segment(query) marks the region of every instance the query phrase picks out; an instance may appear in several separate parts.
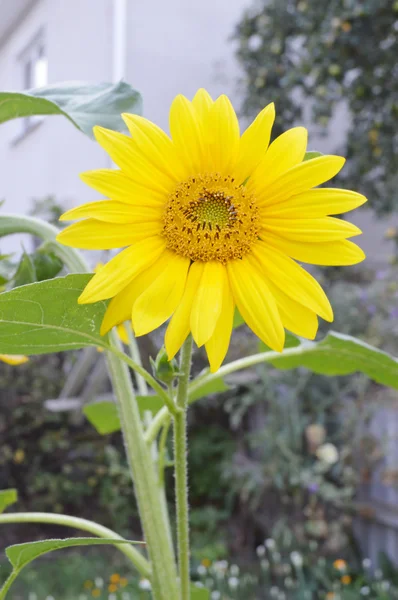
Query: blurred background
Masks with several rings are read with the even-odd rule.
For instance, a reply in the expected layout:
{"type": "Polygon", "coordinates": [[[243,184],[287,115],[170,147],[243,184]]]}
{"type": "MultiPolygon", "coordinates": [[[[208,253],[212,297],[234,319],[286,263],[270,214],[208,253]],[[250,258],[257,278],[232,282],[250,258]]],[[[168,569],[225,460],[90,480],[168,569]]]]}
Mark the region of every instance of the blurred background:
{"type": "MultiPolygon", "coordinates": [[[[332,329],[358,337],[398,356],[398,228],[398,1],[392,0],[203,0],[194,4],[181,0],[135,2],[127,0],[0,0],[0,90],[22,90],[67,80],[127,81],[144,95],[144,115],[166,129],[170,102],[178,92],[190,97],[202,86],[215,96],[227,92],[239,113],[242,127],[272,100],[276,105],[275,135],[298,123],[309,128],[309,150],[343,154],[349,160],[335,183],[367,194],[370,203],[351,219],[365,230],[360,242],[369,257],[362,266],[321,269],[315,274],[330,296],[337,317],[332,329]]],[[[190,415],[190,479],[193,577],[212,590],[211,599],[356,600],[363,597],[385,600],[398,597],[398,392],[380,386],[359,375],[329,379],[303,370],[284,372],[263,366],[230,378],[228,390],[194,406],[190,415]]],[[[133,539],[141,534],[120,435],[99,436],[82,415],[81,406],[109,390],[101,356],[93,349],[80,353],[38,357],[17,368],[0,364],[0,488],[17,487],[20,510],[63,512],[96,520],[133,539]]],[[[78,180],[80,171],[112,166],[102,150],[63,119],[33,117],[11,121],[0,128],[0,198],[5,200],[2,211],[36,214],[54,221],[65,208],[98,199],[78,180]]],[[[63,554],[27,569],[9,596],[17,600],[60,600],[98,598],[131,600],[148,598],[147,583],[133,577],[113,553],[63,554]]],[[[65,536],[65,530],[15,526],[0,528],[1,548],[18,541],[65,536]]],[[[258,341],[242,326],[234,335],[230,358],[258,350],[258,341]]],[[[1,240],[2,255],[35,249],[35,240],[16,238],[1,240]]],[[[160,333],[140,341],[145,362],[155,354],[162,341],[160,333]]],[[[197,368],[205,366],[204,356],[198,353],[197,368]]],[[[172,504],[172,477],[168,479],[169,499],[172,504]]]]}

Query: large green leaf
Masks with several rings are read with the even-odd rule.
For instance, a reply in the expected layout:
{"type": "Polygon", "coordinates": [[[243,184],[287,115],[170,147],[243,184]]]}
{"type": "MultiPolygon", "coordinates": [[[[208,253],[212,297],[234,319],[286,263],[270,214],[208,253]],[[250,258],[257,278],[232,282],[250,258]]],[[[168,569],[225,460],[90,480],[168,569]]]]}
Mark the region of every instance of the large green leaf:
{"type": "Polygon", "coordinates": [[[9,506],[17,502],[17,490],[12,488],[4,490],[0,490],[0,514],[9,506]]]}
{"type": "Polygon", "coordinates": [[[191,584],[190,592],[191,598],[191,600],[209,600],[210,598],[210,591],[206,588],[198,587],[194,584],[191,584]]]}
{"type": "MultiPolygon", "coordinates": [[[[111,434],[121,429],[121,425],[116,403],[108,401],[102,401],[86,405],[83,409],[83,412],[89,421],[101,435],[111,434]]],[[[141,416],[148,411],[155,415],[165,405],[161,398],[155,395],[137,396],[136,399],[141,416]]]]}
{"type": "Polygon", "coordinates": [[[194,391],[189,393],[189,401],[193,402],[209,395],[217,393],[221,393],[230,390],[229,386],[225,382],[222,377],[220,377],[209,382],[203,383],[205,384],[199,387],[195,386],[195,381],[193,381],[190,387],[193,387],[194,391]]]}
{"type": "Polygon", "coordinates": [[[359,371],[381,384],[393,387],[398,389],[398,360],[390,355],[353,337],[334,332],[330,332],[323,340],[317,343],[306,343],[292,350],[290,356],[288,351],[270,361],[275,366],[281,369],[290,369],[298,367],[305,367],[317,373],[333,376],[350,374],[359,371]]]}
{"type": "Polygon", "coordinates": [[[141,544],[144,542],[134,542],[126,540],[116,539],[90,538],[68,538],[66,539],[53,539],[19,544],[11,546],[6,549],[6,554],[13,568],[12,572],[4,584],[0,591],[0,600],[4,600],[7,592],[18,575],[25,566],[35,559],[50,552],[60,549],[81,546],[127,544],[141,544]]]}
{"type": "Polygon", "coordinates": [[[99,331],[106,307],[106,302],[99,302],[94,304],[80,305],[76,301],[92,275],[78,274],[27,285],[0,294],[0,354],[22,354],[29,355],[49,353],[67,350],[73,350],[93,345],[108,348],[107,338],[101,337],[99,331]]]}
{"type": "Polygon", "coordinates": [[[126,127],[120,115],[124,112],[141,113],[142,107],[142,100],[140,94],[124,81],[115,84],[107,83],[92,84],[84,82],[66,82],[30,90],[26,93],[12,92],[0,92],[0,123],[16,118],[37,115],[62,115],[68,118],[75,126],[86,134],[92,137],[92,130],[95,125],[99,125],[119,131],[127,131],[126,127]]]}

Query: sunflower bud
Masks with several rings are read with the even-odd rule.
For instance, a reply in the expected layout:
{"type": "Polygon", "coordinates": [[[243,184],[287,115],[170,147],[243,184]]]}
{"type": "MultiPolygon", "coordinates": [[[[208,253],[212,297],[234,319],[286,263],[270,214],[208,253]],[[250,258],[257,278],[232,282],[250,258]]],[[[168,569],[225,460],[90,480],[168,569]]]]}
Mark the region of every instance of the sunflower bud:
{"type": "Polygon", "coordinates": [[[178,367],[177,363],[174,358],[169,362],[166,351],[163,346],[158,353],[155,360],[151,359],[151,363],[153,374],[158,380],[168,385],[173,381],[178,374],[178,367]]]}

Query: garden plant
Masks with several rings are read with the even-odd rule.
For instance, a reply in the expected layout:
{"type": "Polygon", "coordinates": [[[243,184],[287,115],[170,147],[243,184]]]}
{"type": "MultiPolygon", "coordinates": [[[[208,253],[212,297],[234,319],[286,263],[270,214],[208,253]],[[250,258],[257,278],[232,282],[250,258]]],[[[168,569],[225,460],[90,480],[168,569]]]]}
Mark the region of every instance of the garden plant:
{"type": "MultiPolygon", "coordinates": [[[[187,410],[191,404],[226,387],[226,376],[266,362],[281,370],[303,367],[324,375],[342,375],[360,371],[378,382],[398,388],[398,360],[356,338],[331,331],[317,342],[318,318],[333,321],[333,309],[321,286],[297,261],[316,265],[335,266],[353,265],[365,259],[362,250],[348,239],[361,233],[357,227],[335,216],[361,206],[367,199],[356,191],[320,186],[333,178],[344,166],[344,158],[307,151],[307,132],[302,126],[290,129],[270,143],[275,111],[273,103],[265,107],[241,136],[237,116],[226,95],[213,100],[207,92],[199,89],[192,101],[178,95],[170,108],[170,137],[140,114],[140,95],[126,84],[92,86],[64,84],[22,94],[0,93],[0,122],[30,115],[62,115],[104,147],[117,168],[84,172],[82,180],[107,199],[72,208],[61,217],[61,221],[79,221],[62,230],[35,217],[1,214],[0,236],[27,232],[41,239],[45,265],[24,255],[18,288],[4,281],[5,290],[0,294],[0,353],[13,362],[30,355],[73,351],[92,346],[105,352],[113,391],[113,401],[92,403],[84,409],[87,417],[101,433],[121,429],[142,525],[143,541],[130,541],[98,523],[62,514],[9,512],[0,516],[0,524],[36,522],[63,525],[91,535],[13,545],[5,550],[13,569],[0,592],[4,599],[21,570],[36,557],[65,547],[113,544],[147,582],[154,600],[206,600],[211,591],[193,582],[190,561],[187,410]],[[262,351],[227,362],[226,358],[235,327],[247,325],[262,342],[262,351]],[[142,366],[136,339],[165,325],[164,345],[153,359],[151,373],[142,366]],[[172,528],[165,495],[166,446],[169,433],[173,436],[174,450],[172,459],[175,481],[175,532],[172,528]],[[193,378],[191,368],[195,348],[204,346],[210,365],[193,378]],[[111,251],[106,262],[93,272],[81,250],[111,251]],[[126,323],[127,344],[122,344],[116,326],[126,323]]],[[[0,508],[5,509],[16,501],[15,489],[0,492],[0,508]]]]}

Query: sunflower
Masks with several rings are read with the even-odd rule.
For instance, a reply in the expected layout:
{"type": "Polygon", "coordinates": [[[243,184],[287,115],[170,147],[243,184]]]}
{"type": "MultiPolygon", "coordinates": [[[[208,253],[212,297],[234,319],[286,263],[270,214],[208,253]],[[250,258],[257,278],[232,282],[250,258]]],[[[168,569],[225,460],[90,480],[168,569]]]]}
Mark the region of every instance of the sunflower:
{"type": "Polygon", "coordinates": [[[17,366],[25,363],[29,360],[28,357],[21,355],[16,355],[0,354],[0,361],[13,366],[17,366]]]}
{"type": "Polygon", "coordinates": [[[80,304],[110,299],[100,333],[105,334],[114,326],[130,318],[137,336],[145,335],[170,319],[164,338],[169,359],[175,355],[190,332],[198,346],[205,345],[212,372],[219,368],[228,350],[236,307],[251,330],[272,349],[280,352],[284,347],[285,328],[302,337],[313,339],[318,327],[317,315],[328,321],[333,321],[332,308],[322,288],[296,261],[321,265],[351,265],[364,260],[363,251],[347,239],[362,232],[355,226],[331,215],[344,213],[363,204],[367,199],[356,192],[333,188],[315,188],[336,175],[344,165],[344,157],[327,155],[304,161],[308,133],[304,127],[293,127],[269,144],[275,113],[273,103],[264,108],[242,135],[234,109],[225,94],[214,100],[201,88],[191,102],[182,95],[176,97],[170,108],[170,137],[150,121],[136,115],[122,115],[132,137],[100,127],[94,127],[95,137],[119,168],[90,171],[82,174],[83,181],[109,199],[80,206],[65,213],[61,220],[81,220],[59,233],[58,240],[66,245],[92,250],[125,248],[94,275],[79,298],[80,304]]]}

